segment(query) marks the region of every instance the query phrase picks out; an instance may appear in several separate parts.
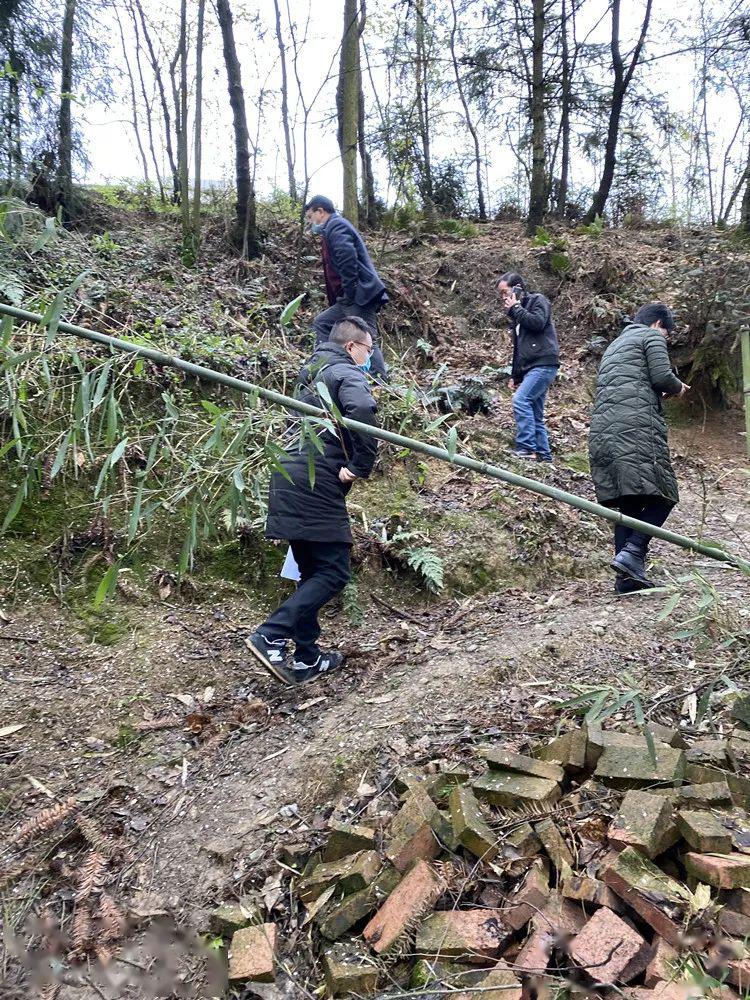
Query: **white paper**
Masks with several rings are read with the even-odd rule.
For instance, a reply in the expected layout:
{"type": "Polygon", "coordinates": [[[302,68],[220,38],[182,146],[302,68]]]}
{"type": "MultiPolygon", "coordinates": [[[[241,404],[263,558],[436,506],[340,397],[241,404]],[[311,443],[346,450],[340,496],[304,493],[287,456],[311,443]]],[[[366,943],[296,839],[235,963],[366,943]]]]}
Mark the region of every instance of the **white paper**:
{"type": "Polygon", "coordinates": [[[295,582],[299,582],[301,578],[300,572],[292,551],[291,546],[289,546],[286,555],[285,560],[280,573],[280,577],[295,582]]]}

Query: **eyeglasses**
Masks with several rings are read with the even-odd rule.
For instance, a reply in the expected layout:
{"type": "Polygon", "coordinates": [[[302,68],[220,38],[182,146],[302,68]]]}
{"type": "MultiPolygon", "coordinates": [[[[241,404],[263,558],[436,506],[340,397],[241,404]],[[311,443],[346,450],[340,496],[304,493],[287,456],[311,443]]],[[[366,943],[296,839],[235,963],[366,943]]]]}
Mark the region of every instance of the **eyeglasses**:
{"type": "Polygon", "coordinates": [[[366,348],[368,357],[372,356],[374,352],[374,346],[368,346],[365,342],[354,340],[350,342],[366,348]]]}

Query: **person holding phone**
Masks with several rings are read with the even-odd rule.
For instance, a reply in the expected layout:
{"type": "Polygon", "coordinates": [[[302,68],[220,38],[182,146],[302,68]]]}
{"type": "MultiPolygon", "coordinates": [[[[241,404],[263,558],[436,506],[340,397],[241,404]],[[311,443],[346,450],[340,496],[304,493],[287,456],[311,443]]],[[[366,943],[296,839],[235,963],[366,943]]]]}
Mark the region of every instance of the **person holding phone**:
{"type": "MultiPolygon", "coordinates": [[[[591,473],[599,503],[655,526],[662,526],[679,499],[678,485],[671,462],[663,403],[664,397],[682,397],[690,388],[673,373],[668,354],[667,339],[676,326],[672,312],[664,303],[654,302],[643,306],[604,352],[597,377],[595,402],[590,426],[589,447],[591,473]]],[[[622,594],[655,586],[647,576],[645,562],[651,536],[616,524],[614,530],[615,556],[610,566],[616,574],[615,591],[622,594]]]]}
{"type": "Polygon", "coordinates": [[[529,293],[524,279],[516,272],[507,272],[498,279],[496,286],[507,315],[513,344],[512,372],[509,386],[515,390],[513,397],[513,412],[516,425],[516,437],[511,456],[526,461],[553,462],[544,416],[545,403],[549,388],[557,375],[560,363],[557,334],[552,318],[550,301],[541,293],[529,293]]]}

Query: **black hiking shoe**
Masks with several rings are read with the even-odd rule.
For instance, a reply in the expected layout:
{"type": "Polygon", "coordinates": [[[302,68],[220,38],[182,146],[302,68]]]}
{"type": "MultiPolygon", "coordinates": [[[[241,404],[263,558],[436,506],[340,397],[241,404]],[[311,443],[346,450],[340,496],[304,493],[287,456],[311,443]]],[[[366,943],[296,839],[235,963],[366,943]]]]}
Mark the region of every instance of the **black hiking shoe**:
{"type": "Polygon", "coordinates": [[[614,585],[615,592],[619,595],[626,595],[632,593],[654,588],[655,584],[650,581],[646,583],[640,581],[618,573],[614,585]]]}
{"type": "Polygon", "coordinates": [[[298,684],[304,684],[315,680],[322,676],[330,674],[342,666],[344,662],[344,655],[337,651],[321,653],[314,662],[310,664],[296,659],[293,666],[294,682],[298,684]]]}
{"type": "Polygon", "coordinates": [[[247,648],[273,677],[280,682],[290,685],[294,683],[294,672],[287,663],[287,644],[285,640],[270,640],[257,630],[245,640],[247,648]]]}
{"type": "Polygon", "coordinates": [[[644,547],[632,542],[628,542],[615,557],[610,564],[612,569],[619,575],[623,575],[650,587],[651,582],[646,575],[645,566],[645,559],[646,551],[644,547]]]}

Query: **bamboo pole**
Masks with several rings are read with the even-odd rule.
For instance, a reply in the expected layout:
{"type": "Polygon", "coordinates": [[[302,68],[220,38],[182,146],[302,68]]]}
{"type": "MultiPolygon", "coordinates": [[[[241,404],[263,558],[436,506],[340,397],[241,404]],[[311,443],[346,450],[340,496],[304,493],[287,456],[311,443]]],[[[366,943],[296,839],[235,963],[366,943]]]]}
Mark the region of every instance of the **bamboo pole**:
{"type": "MultiPolygon", "coordinates": [[[[636,519],[543,482],[536,481],[490,464],[380,428],[341,416],[340,423],[347,428],[470,470],[575,508],[730,565],[750,576],[750,563],[732,552],[636,519]]],[[[158,364],[177,369],[196,378],[255,395],[268,401],[311,417],[330,418],[330,414],[322,409],[254,384],[130,341],[116,338],[60,320],[59,330],[123,352],[147,358],[158,364]]],[[[37,325],[45,325],[44,317],[0,302],[0,313],[37,325]]]]}

